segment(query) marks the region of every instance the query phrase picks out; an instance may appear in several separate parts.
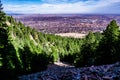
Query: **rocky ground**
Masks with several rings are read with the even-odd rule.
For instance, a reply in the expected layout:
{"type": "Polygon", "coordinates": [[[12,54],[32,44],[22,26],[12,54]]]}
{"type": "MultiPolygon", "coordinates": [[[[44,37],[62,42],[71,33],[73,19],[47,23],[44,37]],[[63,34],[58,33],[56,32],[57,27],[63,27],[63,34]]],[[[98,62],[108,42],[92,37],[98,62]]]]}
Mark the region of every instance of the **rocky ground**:
{"type": "Polygon", "coordinates": [[[19,77],[19,80],[120,80],[120,62],[117,62],[117,63],[109,65],[96,66],[86,67],[80,68],[76,68],[73,66],[67,64],[61,63],[56,63],[48,66],[48,69],[45,71],[39,72],[34,74],[26,75],[19,77]]]}

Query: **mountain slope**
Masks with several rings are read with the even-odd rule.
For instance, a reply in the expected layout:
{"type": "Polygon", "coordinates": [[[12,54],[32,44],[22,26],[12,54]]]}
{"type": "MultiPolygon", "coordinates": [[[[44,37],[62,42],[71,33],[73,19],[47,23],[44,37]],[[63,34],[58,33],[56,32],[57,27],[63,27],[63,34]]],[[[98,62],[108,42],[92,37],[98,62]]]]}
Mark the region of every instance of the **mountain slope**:
{"type": "Polygon", "coordinates": [[[101,33],[97,32],[97,33],[90,32],[86,37],[81,39],[77,38],[63,37],[57,36],[50,34],[44,34],[36,30],[29,27],[25,26],[20,22],[18,22],[14,19],[11,17],[6,15],[2,12],[0,12],[0,73],[3,73],[0,75],[0,79],[5,80],[10,79],[14,80],[17,76],[40,71],[46,69],[47,65],[51,63],[53,63],[59,61],[67,62],[73,64],[77,67],[86,66],[97,65],[110,64],[115,62],[120,61],[120,53],[119,55],[120,49],[119,51],[120,45],[120,30],[115,20],[111,21],[106,28],[106,30],[101,33]]]}
{"type": "MultiPolygon", "coordinates": [[[[7,78],[3,76],[8,76],[8,78],[11,78],[15,76],[15,75],[19,75],[24,74],[31,73],[43,70],[46,68],[47,64],[55,62],[59,60],[64,60],[65,58],[70,56],[73,60],[71,60],[73,63],[75,55],[75,54],[79,52],[80,50],[82,40],[78,39],[70,38],[64,38],[50,34],[44,34],[35,30],[36,29],[31,29],[30,27],[26,27],[20,22],[18,22],[11,17],[6,15],[5,15],[1,17],[5,19],[3,20],[1,20],[0,33],[0,71],[5,74],[2,74],[0,77],[7,78]],[[76,43],[77,41],[77,45],[76,43]],[[73,54],[74,56],[72,56],[73,54]]],[[[69,57],[68,60],[66,61],[69,61],[69,57]]]]}

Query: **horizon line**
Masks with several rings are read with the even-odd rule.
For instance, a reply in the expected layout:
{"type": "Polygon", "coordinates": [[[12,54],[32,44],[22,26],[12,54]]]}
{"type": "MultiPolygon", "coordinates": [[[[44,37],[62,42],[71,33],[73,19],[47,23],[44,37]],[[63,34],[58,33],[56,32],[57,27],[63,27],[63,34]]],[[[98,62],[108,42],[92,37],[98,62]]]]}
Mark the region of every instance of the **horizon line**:
{"type": "Polygon", "coordinates": [[[91,15],[89,14],[94,15],[120,15],[120,13],[8,13],[4,12],[8,15],[13,15],[11,14],[15,15],[13,14],[18,15],[88,15],[86,14],[91,15]]]}

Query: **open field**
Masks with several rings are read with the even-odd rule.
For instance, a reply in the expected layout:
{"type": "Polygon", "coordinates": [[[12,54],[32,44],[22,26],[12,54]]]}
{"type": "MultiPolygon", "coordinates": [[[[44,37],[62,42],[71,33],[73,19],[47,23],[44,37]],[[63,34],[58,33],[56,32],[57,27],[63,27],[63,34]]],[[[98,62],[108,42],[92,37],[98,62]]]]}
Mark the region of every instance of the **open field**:
{"type": "Polygon", "coordinates": [[[59,33],[54,35],[58,35],[64,37],[68,37],[79,38],[83,38],[88,34],[76,33],[59,33]]]}

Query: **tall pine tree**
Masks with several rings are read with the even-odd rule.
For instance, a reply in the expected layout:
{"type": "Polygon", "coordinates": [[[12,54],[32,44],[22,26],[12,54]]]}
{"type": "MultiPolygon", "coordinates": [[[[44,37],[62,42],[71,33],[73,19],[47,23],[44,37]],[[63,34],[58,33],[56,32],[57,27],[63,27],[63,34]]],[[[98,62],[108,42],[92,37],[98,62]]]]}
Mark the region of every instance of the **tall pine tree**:
{"type": "Polygon", "coordinates": [[[3,22],[4,20],[5,22],[5,12],[4,14],[2,5],[1,0],[0,1],[0,28],[2,26],[3,22]]]}
{"type": "Polygon", "coordinates": [[[0,11],[2,11],[3,7],[2,9],[2,5],[1,0],[0,1],[0,11]]]}
{"type": "Polygon", "coordinates": [[[106,29],[103,33],[103,37],[104,36],[100,42],[99,46],[97,51],[98,55],[95,55],[98,57],[96,61],[98,60],[98,62],[96,63],[101,64],[107,64],[112,63],[117,61],[116,57],[117,53],[119,53],[117,50],[118,47],[117,44],[119,37],[119,27],[116,22],[115,20],[114,20],[110,22],[110,25],[109,23],[106,29]]]}

